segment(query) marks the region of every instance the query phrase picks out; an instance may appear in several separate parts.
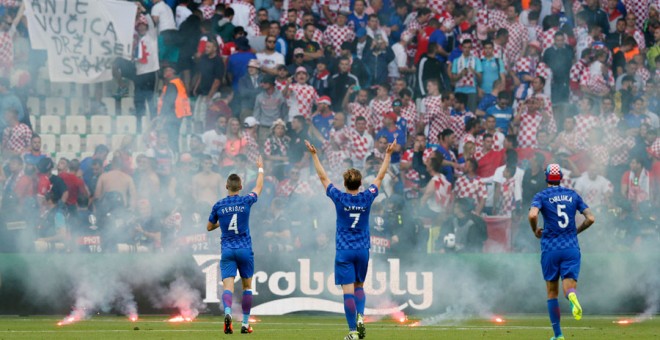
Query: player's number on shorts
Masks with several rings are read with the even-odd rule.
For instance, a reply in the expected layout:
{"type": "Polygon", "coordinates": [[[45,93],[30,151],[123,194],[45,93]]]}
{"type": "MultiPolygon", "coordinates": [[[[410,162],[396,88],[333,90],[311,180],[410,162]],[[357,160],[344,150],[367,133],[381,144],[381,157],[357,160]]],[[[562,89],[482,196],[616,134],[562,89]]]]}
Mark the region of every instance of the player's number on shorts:
{"type": "Polygon", "coordinates": [[[353,218],[354,218],[354,220],[351,226],[351,228],[355,228],[357,224],[359,221],[360,217],[360,213],[352,213],[348,215],[353,218]]]}
{"type": "Polygon", "coordinates": [[[235,234],[239,234],[238,227],[237,218],[237,214],[234,214],[231,220],[229,225],[228,230],[230,231],[234,230],[235,234]]]}
{"type": "Polygon", "coordinates": [[[563,211],[566,207],[566,205],[557,205],[557,213],[559,218],[564,220],[562,222],[560,219],[559,223],[559,227],[561,228],[565,228],[567,227],[569,223],[569,219],[568,216],[565,211],[563,211]]]}

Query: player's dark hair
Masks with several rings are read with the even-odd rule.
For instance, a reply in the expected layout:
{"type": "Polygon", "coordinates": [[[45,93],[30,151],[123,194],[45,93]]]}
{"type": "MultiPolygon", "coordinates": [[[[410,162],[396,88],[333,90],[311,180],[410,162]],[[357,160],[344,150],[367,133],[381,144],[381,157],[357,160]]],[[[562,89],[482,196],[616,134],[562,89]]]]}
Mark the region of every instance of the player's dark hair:
{"type": "Polygon", "coordinates": [[[343,173],[344,183],[344,185],[347,190],[357,190],[361,187],[362,176],[359,170],[352,168],[343,173]]]}
{"type": "Polygon", "coordinates": [[[236,174],[230,174],[227,180],[226,187],[228,191],[233,193],[238,192],[242,189],[241,178],[236,174]]]}

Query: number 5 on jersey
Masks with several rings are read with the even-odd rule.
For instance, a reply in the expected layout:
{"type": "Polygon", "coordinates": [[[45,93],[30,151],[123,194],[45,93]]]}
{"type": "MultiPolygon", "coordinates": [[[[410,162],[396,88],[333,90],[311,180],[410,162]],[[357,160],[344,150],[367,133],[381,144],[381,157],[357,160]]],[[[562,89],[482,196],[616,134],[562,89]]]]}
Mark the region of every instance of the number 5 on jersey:
{"type": "Polygon", "coordinates": [[[228,229],[228,231],[232,231],[232,230],[236,233],[234,234],[239,234],[238,228],[237,215],[238,214],[234,214],[230,222],[228,229]]]}
{"type": "Polygon", "coordinates": [[[352,213],[348,215],[353,218],[354,218],[354,220],[351,226],[352,229],[354,229],[358,223],[360,218],[360,213],[352,213]]]}
{"type": "Polygon", "coordinates": [[[565,211],[564,210],[566,207],[566,205],[560,205],[557,205],[557,214],[559,218],[563,219],[563,221],[559,220],[559,227],[561,228],[565,228],[568,226],[569,222],[569,218],[565,211]]]}

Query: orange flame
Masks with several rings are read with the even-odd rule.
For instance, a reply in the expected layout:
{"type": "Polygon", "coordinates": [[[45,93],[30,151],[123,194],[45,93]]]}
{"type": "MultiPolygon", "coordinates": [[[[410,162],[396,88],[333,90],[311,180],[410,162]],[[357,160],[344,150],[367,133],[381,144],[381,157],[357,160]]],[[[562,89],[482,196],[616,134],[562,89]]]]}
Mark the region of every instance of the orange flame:
{"type": "Polygon", "coordinates": [[[136,315],[131,315],[130,317],[129,315],[129,320],[132,322],[137,322],[138,320],[138,316],[136,315]]]}
{"type": "Polygon", "coordinates": [[[502,324],[506,322],[506,320],[501,317],[497,316],[493,317],[492,320],[493,322],[498,324],[502,324]]]}
{"type": "Polygon", "coordinates": [[[396,312],[394,312],[391,316],[394,320],[400,323],[406,323],[408,319],[404,312],[400,311],[396,312]]]}
{"type": "Polygon", "coordinates": [[[249,323],[257,323],[261,321],[262,320],[252,317],[249,318],[249,323]]]}
{"type": "Polygon", "coordinates": [[[612,322],[621,325],[628,325],[633,323],[636,321],[629,319],[622,319],[620,320],[612,322]]]}
{"type": "Polygon", "coordinates": [[[193,320],[193,318],[189,317],[184,317],[180,315],[174,317],[169,319],[168,322],[175,323],[188,322],[192,322],[193,320]]]}
{"type": "Polygon", "coordinates": [[[84,310],[73,310],[70,315],[64,318],[64,319],[57,323],[58,326],[70,325],[71,324],[80,321],[85,318],[85,314],[86,315],[84,310]]]}

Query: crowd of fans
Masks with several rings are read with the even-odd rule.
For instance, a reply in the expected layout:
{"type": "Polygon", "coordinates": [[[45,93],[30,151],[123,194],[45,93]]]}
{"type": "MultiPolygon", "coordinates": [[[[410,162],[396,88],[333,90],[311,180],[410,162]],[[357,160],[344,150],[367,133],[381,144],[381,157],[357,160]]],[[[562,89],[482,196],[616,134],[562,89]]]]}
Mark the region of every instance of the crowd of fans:
{"type": "Polygon", "coordinates": [[[41,139],[31,126],[25,102],[32,85],[11,75],[15,62],[20,64],[27,32],[17,9],[21,1],[1,0],[0,107],[2,114],[2,193],[0,247],[15,249],[21,244],[15,234],[33,231],[27,249],[71,251],[77,246],[101,251],[156,251],[179,248],[209,249],[215,244],[199,235],[211,205],[226,193],[223,181],[232,172],[241,175],[246,193],[256,177],[255,161],[260,154],[266,159],[266,184],[252,222],[252,234],[262,252],[322,252],[332,248],[333,224],[321,186],[315,178],[303,141],[308,140],[317,146],[334,183],[342,185],[342,172],[351,167],[361,170],[366,184],[375,176],[388,143],[399,143],[371,216],[373,252],[480,252],[488,237],[487,224],[502,217],[510,222],[514,251],[536,250],[525,216],[534,194],[545,187],[544,170],[548,162],[560,163],[565,175],[561,185],[576,189],[599,216],[600,232],[615,245],[626,248],[659,241],[655,217],[660,195],[660,141],[658,137],[660,97],[660,7],[649,0],[604,1],[478,0],[234,0],[147,0],[137,5],[134,60],[117,60],[113,69],[119,97],[126,96],[129,82],[134,84],[135,115],[149,117],[150,126],[140,126],[140,135],[127,137],[117,151],[101,145],[86,159],[52,159],[41,151],[41,139]],[[136,138],[144,141],[146,152],[133,152],[136,138]],[[157,57],[159,70],[149,70],[157,57]],[[145,53],[156,47],[157,55],[145,53]],[[89,236],[102,235],[103,242],[89,236]]]}

